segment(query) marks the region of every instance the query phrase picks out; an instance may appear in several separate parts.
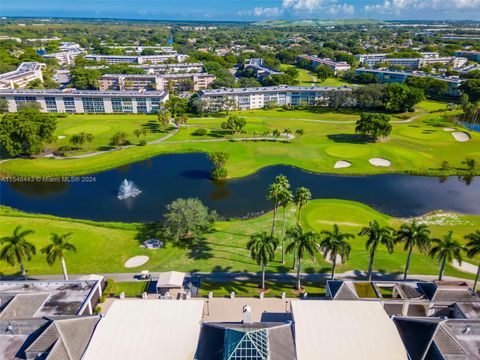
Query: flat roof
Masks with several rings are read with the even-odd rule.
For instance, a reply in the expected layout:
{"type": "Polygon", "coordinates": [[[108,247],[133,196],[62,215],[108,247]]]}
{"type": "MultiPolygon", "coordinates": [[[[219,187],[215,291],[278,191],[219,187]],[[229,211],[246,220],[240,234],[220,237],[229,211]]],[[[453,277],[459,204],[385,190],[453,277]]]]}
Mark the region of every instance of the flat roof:
{"type": "Polygon", "coordinates": [[[216,89],[200,90],[205,95],[213,95],[236,94],[254,93],[265,92],[289,92],[293,91],[304,92],[329,91],[351,91],[352,89],[347,86],[340,86],[336,87],[332,86],[297,86],[282,85],[278,86],[251,87],[243,88],[226,88],[216,89]]]}
{"type": "Polygon", "coordinates": [[[203,307],[203,301],[199,300],[116,300],[103,319],[99,322],[82,360],[158,359],[190,360],[194,358],[201,328],[201,319],[203,307]]]}
{"type": "Polygon", "coordinates": [[[7,96],[5,95],[10,95],[14,96],[18,95],[31,96],[63,96],[67,97],[72,96],[99,96],[106,97],[111,96],[118,97],[127,96],[150,97],[163,97],[167,95],[167,91],[130,91],[110,90],[106,91],[94,90],[45,90],[23,89],[0,89],[0,95],[7,96]]]}
{"type": "Polygon", "coordinates": [[[407,360],[408,356],[398,332],[392,320],[388,316],[380,303],[363,301],[324,301],[292,300],[291,304],[293,315],[295,331],[295,338],[298,360],[316,359],[357,360],[407,360]]]}

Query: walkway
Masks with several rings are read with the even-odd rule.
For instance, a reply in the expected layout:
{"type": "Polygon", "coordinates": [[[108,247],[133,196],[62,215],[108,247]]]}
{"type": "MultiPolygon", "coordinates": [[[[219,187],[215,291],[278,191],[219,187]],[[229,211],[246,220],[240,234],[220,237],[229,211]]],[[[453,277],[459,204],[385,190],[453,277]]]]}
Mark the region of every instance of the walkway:
{"type": "Polygon", "coordinates": [[[451,264],[454,268],[460,271],[467,272],[467,273],[476,274],[478,269],[478,267],[477,266],[467,262],[463,261],[460,266],[457,260],[453,260],[451,264]]]}
{"type": "MultiPolygon", "coordinates": [[[[187,273],[187,276],[223,282],[230,281],[236,281],[259,280],[261,273],[247,272],[195,272],[193,273],[187,273]]],[[[128,282],[135,281],[141,270],[146,270],[140,267],[137,272],[115,273],[104,273],[98,274],[107,278],[111,278],[118,282],[128,282]]],[[[366,272],[357,270],[353,270],[342,273],[337,273],[335,279],[354,280],[365,280],[367,276],[366,272]]],[[[387,273],[373,272],[372,279],[378,281],[397,281],[403,279],[403,273],[387,273]]],[[[282,282],[293,281],[297,278],[295,273],[266,273],[266,280],[274,280],[282,282]]],[[[322,282],[330,279],[330,272],[326,273],[303,273],[301,276],[303,281],[322,282]]],[[[422,275],[412,274],[408,276],[408,281],[430,281],[437,280],[438,276],[434,275],[422,275]]],[[[64,275],[34,275],[30,277],[31,279],[54,280],[62,280],[64,275]]],[[[0,280],[12,280],[23,279],[23,277],[17,275],[15,276],[0,276],[0,280]]],[[[462,280],[469,281],[471,280],[448,276],[444,276],[444,280],[462,280]]],[[[76,279],[89,274],[69,274],[70,279],[76,279]]],[[[160,272],[151,272],[152,278],[158,278],[160,272]]]]}

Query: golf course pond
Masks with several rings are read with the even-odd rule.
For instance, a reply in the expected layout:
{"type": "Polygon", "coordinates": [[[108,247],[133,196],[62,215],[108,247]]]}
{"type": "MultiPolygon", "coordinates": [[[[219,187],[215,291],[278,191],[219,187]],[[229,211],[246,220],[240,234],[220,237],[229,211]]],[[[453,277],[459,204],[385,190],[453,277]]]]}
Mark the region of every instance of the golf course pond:
{"type": "Polygon", "coordinates": [[[362,176],[346,176],[311,173],[291,166],[272,166],[264,168],[252,175],[223,182],[210,181],[211,164],[204,153],[181,154],[163,155],[111,170],[85,176],[60,178],[50,178],[4,179],[0,184],[0,203],[24,211],[100,221],[111,221],[140,222],[157,220],[161,218],[167,204],[178,198],[196,197],[224,217],[246,217],[270,210],[273,206],[265,197],[267,188],[279,173],[287,176],[293,189],[303,185],[311,190],[313,198],[332,198],[359,201],[389,215],[400,217],[418,216],[434,210],[455,211],[472,214],[480,214],[480,179],[476,177],[469,178],[449,177],[444,178],[390,174],[362,176]],[[125,190],[135,189],[136,197],[119,196],[119,188],[122,183],[125,190]]]}

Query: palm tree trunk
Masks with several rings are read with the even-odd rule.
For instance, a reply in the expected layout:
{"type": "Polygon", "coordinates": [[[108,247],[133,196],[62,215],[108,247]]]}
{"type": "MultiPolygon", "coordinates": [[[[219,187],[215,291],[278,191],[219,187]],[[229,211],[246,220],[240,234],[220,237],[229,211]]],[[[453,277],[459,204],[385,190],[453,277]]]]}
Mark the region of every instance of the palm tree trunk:
{"type": "Polygon", "coordinates": [[[375,251],[372,251],[370,255],[370,259],[368,273],[368,281],[371,281],[372,277],[373,270],[373,266],[375,255],[375,251]]]}
{"type": "Polygon", "coordinates": [[[480,262],[477,268],[477,271],[473,287],[474,292],[476,295],[476,290],[479,277],[480,273],[480,262]]]}
{"type": "Polygon", "coordinates": [[[334,280],[336,267],[336,261],[337,255],[338,254],[334,253],[331,255],[333,256],[332,261],[332,265],[331,280],[334,280]]]}
{"type": "Polygon", "coordinates": [[[291,269],[294,269],[297,262],[296,261],[296,253],[294,253],[293,258],[292,266],[291,269]]]}
{"type": "Polygon", "coordinates": [[[272,228],[271,232],[271,236],[274,237],[276,232],[276,219],[277,211],[278,207],[276,203],[275,203],[274,207],[273,216],[272,228]]]}
{"type": "Polygon", "coordinates": [[[298,206],[297,217],[297,225],[301,224],[300,223],[301,206],[301,205],[298,206]]]}
{"type": "Polygon", "coordinates": [[[61,258],[61,263],[64,276],[64,279],[67,280],[68,280],[68,277],[66,265],[63,255],[61,258]]]}
{"type": "Polygon", "coordinates": [[[300,290],[301,288],[300,271],[301,273],[301,260],[299,256],[298,260],[297,271],[297,290],[300,290]]]}
{"type": "Polygon", "coordinates": [[[445,268],[446,258],[444,258],[441,265],[439,275],[439,279],[437,280],[441,281],[443,277],[444,270],[445,268]]]}
{"type": "Polygon", "coordinates": [[[16,253],[17,260],[19,264],[20,268],[20,269],[22,276],[25,276],[26,274],[25,268],[21,257],[19,254],[20,253],[16,253]]]}
{"type": "Polygon", "coordinates": [[[282,232],[282,264],[284,264],[285,260],[285,236],[286,210],[286,206],[283,207],[284,211],[283,215],[282,232]]]}
{"type": "Polygon", "coordinates": [[[265,289],[265,263],[262,262],[262,289],[265,289]]]}
{"type": "Polygon", "coordinates": [[[408,272],[410,264],[411,258],[413,247],[414,246],[410,246],[408,254],[405,268],[404,273],[403,280],[405,281],[407,280],[408,272]]]}

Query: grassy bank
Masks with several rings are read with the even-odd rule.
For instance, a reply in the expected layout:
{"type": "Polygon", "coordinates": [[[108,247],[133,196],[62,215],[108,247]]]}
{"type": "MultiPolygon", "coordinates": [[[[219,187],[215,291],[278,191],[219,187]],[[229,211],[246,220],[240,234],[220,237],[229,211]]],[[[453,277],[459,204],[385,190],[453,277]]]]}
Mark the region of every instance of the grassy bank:
{"type": "MultiPolygon", "coordinates": [[[[57,160],[43,158],[34,160],[14,159],[0,164],[0,170],[3,175],[16,176],[66,176],[90,174],[142,160],[165,153],[225,151],[231,155],[228,167],[229,177],[238,177],[248,175],[266,166],[280,164],[297,166],[310,171],[327,173],[348,174],[369,174],[391,172],[406,172],[437,176],[442,175],[465,174],[465,166],[461,164],[466,156],[476,159],[480,164],[480,133],[470,133],[471,140],[467,142],[459,142],[454,139],[451,133],[444,131],[442,127],[451,127],[441,112],[432,113],[421,117],[412,122],[393,124],[393,131],[387,140],[371,143],[354,133],[355,121],[359,118],[359,114],[351,111],[332,112],[325,108],[315,111],[274,109],[249,111],[238,113],[247,118],[246,136],[254,137],[276,129],[282,131],[287,128],[292,130],[303,129],[305,134],[287,143],[280,142],[248,141],[197,142],[200,140],[229,139],[229,135],[223,132],[220,125],[223,118],[207,118],[191,119],[189,123],[190,127],[183,129],[165,142],[153,145],[139,146],[81,159],[57,160]],[[367,160],[373,157],[381,157],[392,161],[392,166],[384,168],[372,166],[367,160]],[[334,163],[339,160],[347,160],[353,163],[351,167],[342,169],[333,169],[334,163]],[[201,136],[195,135],[195,129],[207,128],[207,135],[201,136]],[[442,170],[441,165],[446,160],[450,165],[450,170],[442,170]]],[[[418,113],[396,115],[392,120],[404,120],[427,109],[431,111],[440,111],[445,104],[428,101],[420,104],[418,113]]],[[[480,174],[479,166],[472,174],[480,174]]],[[[121,121],[127,121],[130,117],[124,116],[121,121]]],[[[101,122],[103,117],[99,116],[97,121],[101,122]]]]}
{"type": "MultiPolygon", "coordinates": [[[[181,248],[168,243],[164,248],[155,250],[141,248],[138,238],[137,224],[99,223],[80,220],[72,220],[49,216],[27,214],[3,208],[0,213],[0,236],[9,235],[17,225],[36,231],[29,238],[39,250],[48,243],[51,232],[61,233],[72,232],[72,241],[78,248],[77,254],[66,254],[66,260],[70,273],[93,273],[126,272],[145,270],[156,271],[200,271],[204,272],[221,271],[257,272],[260,268],[251,259],[245,247],[251,233],[262,230],[268,231],[271,225],[271,213],[253,219],[217,222],[215,230],[191,248],[181,248]],[[123,266],[127,259],[138,255],[146,255],[151,258],[146,264],[136,269],[128,269],[123,266]]],[[[339,200],[314,200],[302,211],[302,223],[305,227],[319,230],[331,228],[333,223],[338,223],[342,230],[355,234],[372,219],[376,219],[382,223],[398,227],[403,220],[385,215],[359,203],[339,200]]],[[[480,227],[480,216],[452,214],[448,217],[428,217],[433,236],[440,236],[453,229],[456,238],[464,243],[463,235],[472,232],[480,227]]],[[[375,271],[394,272],[402,272],[407,257],[401,246],[397,246],[393,255],[389,255],[383,248],[379,248],[375,264],[375,271]]],[[[339,272],[358,269],[366,270],[368,266],[368,255],[365,249],[365,239],[358,237],[351,241],[352,249],[351,258],[347,263],[338,267],[339,272]]],[[[437,274],[438,266],[429,256],[414,253],[410,270],[412,274],[437,274]]],[[[46,274],[61,273],[60,263],[50,267],[46,262],[44,254],[37,254],[26,264],[29,274],[46,274]]],[[[309,273],[330,271],[330,264],[325,262],[319,254],[315,259],[305,259],[302,270],[309,273]]],[[[293,259],[288,255],[285,266],[280,263],[280,250],[278,250],[276,260],[267,265],[268,272],[290,272],[293,259]]],[[[5,275],[18,272],[17,268],[0,261],[0,273],[5,275]]],[[[447,265],[446,275],[472,278],[474,275],[466,275],[447,265]]],[[[293,225],[295,210],[290,207],[287,214],[288,225],[293,225]]]]}

